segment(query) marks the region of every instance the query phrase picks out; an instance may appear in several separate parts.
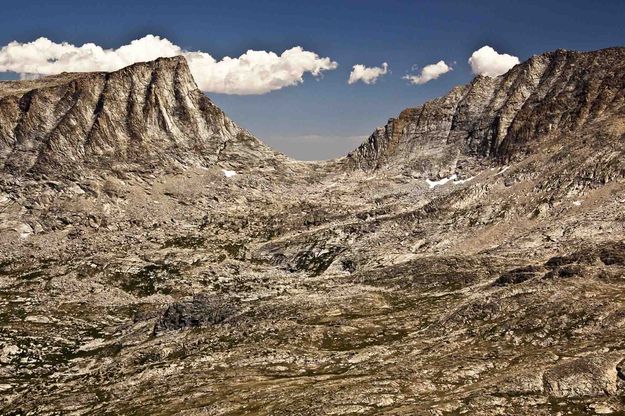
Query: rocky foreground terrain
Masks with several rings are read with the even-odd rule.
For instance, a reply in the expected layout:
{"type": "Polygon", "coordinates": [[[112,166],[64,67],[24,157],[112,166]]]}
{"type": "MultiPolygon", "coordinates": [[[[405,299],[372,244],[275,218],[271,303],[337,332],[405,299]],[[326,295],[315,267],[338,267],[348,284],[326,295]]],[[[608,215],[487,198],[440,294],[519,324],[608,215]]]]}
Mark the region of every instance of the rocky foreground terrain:
{"type": "Polygon", "coordinates": [[[62,74],[37,80],[0,83],[0,414],[258,415],[550,415],[625,414],[625,48],[583,53],[560,50],[534,57],[496,78],[478,77],[441,98],[402,112],[347,157],[327,162],[297,162],[275,152],[232,122],[197,88],[182,57],[137,64],[113,73],[62,74]]]}

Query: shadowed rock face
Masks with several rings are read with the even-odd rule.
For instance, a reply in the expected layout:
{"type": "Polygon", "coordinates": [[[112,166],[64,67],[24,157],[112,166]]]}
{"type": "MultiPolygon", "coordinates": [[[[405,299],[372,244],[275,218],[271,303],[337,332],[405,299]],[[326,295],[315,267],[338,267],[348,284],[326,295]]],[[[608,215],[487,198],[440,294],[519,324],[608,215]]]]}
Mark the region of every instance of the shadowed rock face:
{"type": "Polygon", "coordinates": [[[297,162],[275,153],[234,124],[197,89],[182,58],[172,58],[134,65],[113,73],[64,74],[35,81],[0,82],[0,414],[301,415],[559,415],[625,414],[625,227],[624,48],[587,53],[558,51],[535,57],[497,78],[479,77],[439,99],[405,111],[345,159],[321,163],[297,162]]]}
{"type": "Polygon", "coordinates": [[[217,296],[201,296],[194,296],[191,300],[177,302],[169,306],[164,312],[162,316],[156,323],[154,327],[154,333],[157,334],[167,331],[178,330],[220,324],[233,316],[236,311],[236,307],[230,302],[217,296]]]}
{"type": "Polygon", "coordinates": [[[236,157],[232,163],[256,165],[267,159],[279,159],[278,155],[236,125],[197,88],[184,58],[174,57],[136,64],[112,73],[85,73],[63,74],[32,81],[0,82],[0,165],[4,172],[19,175],[27,173],[43,173],[56,176],[61,172],[79,173],[85,169],[153,170],[178,166],[207,166],[236,157]]]}
{"type": "Polygon", "coordinates": [[[625,78],[625,48],[613,48],[588,53],[560,50],[533,57],[498,78],[478,76],[468,85],[454,88],[448,95],[426,103],[420,107],[405,110],[396,118],[390,119],[386,126],[375,131],[372,136],[349,156],[351,163],[366,170],[387,169],[443,176],[459,167],[471,168],[482,159],[491,159],[501,162],[520,159],[530,154],[540,151],[541,147],[579,140],[580,136],[593,135],[598,131],[607,137],[602,140],[622,139],[625,129],[623,121],[625,114],[625,78]]]}

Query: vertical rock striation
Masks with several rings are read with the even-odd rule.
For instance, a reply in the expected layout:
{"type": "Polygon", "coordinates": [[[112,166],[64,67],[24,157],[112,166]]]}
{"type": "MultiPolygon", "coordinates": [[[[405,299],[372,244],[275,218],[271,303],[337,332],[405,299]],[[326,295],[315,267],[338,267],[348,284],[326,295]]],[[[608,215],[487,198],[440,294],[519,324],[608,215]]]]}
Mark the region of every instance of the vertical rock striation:
{"type": "Polygon", "coordinates": [[[184,58],[174,57],[136,64],[111,73],[77,73],[65,74],[29,81],[0,83],[0,170],[16,175],[39,173],[54,175],[61,173],[77,174],[85,168],[115,168],[125,170],[149,171],[187,165],[209,165],[228,160],[236,153],[235,164],[258,164],[267,159],[281,159],[278,155],[236,125],[197,88],[184,58]]]}

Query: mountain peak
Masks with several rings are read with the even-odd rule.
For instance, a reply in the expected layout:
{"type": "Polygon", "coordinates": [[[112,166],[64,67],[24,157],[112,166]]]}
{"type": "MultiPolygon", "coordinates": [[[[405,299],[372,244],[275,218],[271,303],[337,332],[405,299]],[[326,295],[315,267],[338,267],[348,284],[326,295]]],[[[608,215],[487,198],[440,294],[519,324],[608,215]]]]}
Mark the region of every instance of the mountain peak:
{"type": "Polygon", "coordinates": [[[51,174],[76,173],[85,168],[111,168],[143,171],[182,165],[208,165],[216,163],[233,148],[237,148],[242,156],[236,163],[254,163],[277,155],[235,124],[198,89],[184,57],[178,56],[137,63],[113,72],[66,73],[34,80],[4,82],[0,84],[0,169],[10,174],[42,173],[51,174]]]}
{"type": "Polygon", "coordinates": [[[419,107],[404,110],[397,119],[391,119],[385,127],[375,131],[368,140],[347,157],[351,164],[366,170],[386,169],[409,171],[424,175],[442,175],[455,170],[457,166],[505,161],[535,152],[547,142],[572,140],[597,123],[611,123],[615,119],[624,115],[624,96],[618,92],[625,88],[625,48],[618,47],[589,52],[558,50],[537,55],[514,67],[504,75],[494,78],[477,76],[467,85],[455,88],[446,96],[427,102],[419,107]]]}

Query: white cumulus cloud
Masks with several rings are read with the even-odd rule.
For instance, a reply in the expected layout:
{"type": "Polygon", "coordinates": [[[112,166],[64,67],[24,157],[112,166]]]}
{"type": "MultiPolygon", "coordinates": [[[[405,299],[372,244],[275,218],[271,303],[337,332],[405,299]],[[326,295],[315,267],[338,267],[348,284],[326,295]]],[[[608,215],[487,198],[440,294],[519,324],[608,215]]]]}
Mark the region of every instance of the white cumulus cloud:
{"type": "Polygon", "coordinates": [[[507,54],[501,54],[496,51],[490,46],[484,46],[472,54],[468,61],[474,74],[495,77],[505,73],[520,62],[518,57],[507,54]]]}
{"type": "Polygon", "coordinates": [[[380,76],[387,74],[388,70],[388,65],[385,61],[381,67],[367,67],[361,64],[354,65],[351,72],[348,80],[348,84],[353,84],[359,81],[361,81],[366,84],[374,84],[380,76]]]}
{"type": "Polygon", "coordinates": [[[320,56],[297,46],[284,51],[279,55],[273,52],[249,50],[238,58],[225,57],[218,61],[206,52],[185,50],[164,38],[150,34],[115,49],[106,49],[92,43],[76,46],[65,42],[57,43],[43,37],[29,43],[11,42],[0,49],[0,72],[18,72],[22,78],[30,78],[40,75],[50,75],[64,72],[113,71],[137,62],[153,60],[160,57],[184,56],[200,89],[207,92],[244,95],[249,94],[262,94],[301,83],[306,72],[318,77],[324,71],[335,69],[339,65],[329,58],[320,56]]]}
{"type": "Polygon", "coordinates": [[[438,78],[442,75],[452,70],[452,68],[448,65],[442,60],[434,64],[427,65],[421,69],[420,75],[408,74],[402,78],[408,80],[411,84],[415,85],[419,85],[424,84],[430,81],[438,78]]]}

